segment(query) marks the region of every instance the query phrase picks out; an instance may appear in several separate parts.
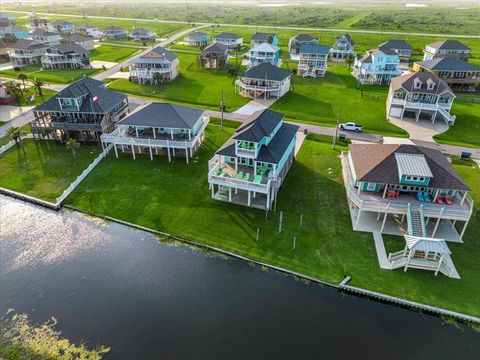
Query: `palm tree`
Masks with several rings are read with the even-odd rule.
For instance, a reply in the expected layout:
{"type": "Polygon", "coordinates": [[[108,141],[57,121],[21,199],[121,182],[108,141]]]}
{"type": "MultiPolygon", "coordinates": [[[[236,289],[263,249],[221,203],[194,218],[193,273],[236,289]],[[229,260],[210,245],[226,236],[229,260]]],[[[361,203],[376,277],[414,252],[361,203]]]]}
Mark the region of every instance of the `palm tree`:
{"type": "Polygon", "coordinates": [[[156,72],[154,72],[152,76],[152,78],[154,82],[155,86],[156,85],[159,83],[157,82],[161,82],[162,78],[162,75],[160,73],[156,72]]]}
{"type": "Polygon", "coordinates": [[[19,148],[21,145],[21,138],[26,135],[26,133],[18,127],[12,127],[8,129],[7,133],[10,137],[11,139],[15,141],[15,143],[19,148]]]}
{"type": "Polygon", "coordinates": [[[68,140],[66,144],[67,149],[73,150],[72,151],[72,153],[75,158],[76,156],[76,149],[78,149],[80,145],[75,139],[72,138],[68,140]]]}
{"type": "Polygon", "coordinates": [[[43,98],[42,86],[44,86],[46,82],[40,79],[35,78],[33,82],[33,85],[37,91],[39,95],[43,98]]]}
{"type": "Polygon", "coordinates": [[[348,71],[352,70],[351,69],[351,66],[354,60],[354,58],[352,54],[349,54],[347,58],[347,62],[349,66],[348,71]]]}
{"type": "Polygon", "coordinates": [[[10,82],[6,84],[6,86],[7,92],[11,95],[16,98],[16,102],[18,106],[20,106],[22,102],[24,94],[19,84],[12,82],[10,82]]]}
{"type": "Polygon", "coordinates": [[[22,73],[21,73],[17,76],[17,80],[18,79],[22,81],[24,90],[26,89],[26,85],[25,82],[27,79],[28,78],[26,74],[22,73]]]}

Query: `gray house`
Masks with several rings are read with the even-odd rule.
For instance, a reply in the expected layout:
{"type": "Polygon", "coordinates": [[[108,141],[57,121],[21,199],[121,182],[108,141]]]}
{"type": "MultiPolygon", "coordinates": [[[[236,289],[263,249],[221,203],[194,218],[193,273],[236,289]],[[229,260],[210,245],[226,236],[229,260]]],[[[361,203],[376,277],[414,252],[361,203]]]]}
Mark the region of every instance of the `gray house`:
{"type": "Polygon", "coordinates": [[[198,151],[205,137],[204,132],[207,126],[209,119],[204,110],[186,106],[165,103],[153,102],[138,108],[118,123],[114,132],[101,135],[101,141],[104,146],[113,144],[116,157],[118,158],[118,150],[131,152],[134,160],[138,154],[148,153],[152,161],[154,155],[167,155],[170,162],[172,156],[178,156],[185,157],[187,164],[192,156],[198,151]]]}
{"type": "Polygon", "coordinates": [[[379,47],[388,47],[395,51],[399,56],[401,59],[405,59],[407,60],[411,57],[413,48],[406,41],[397,39],[391,39],[386,42],[382,43],[379,47]]]}

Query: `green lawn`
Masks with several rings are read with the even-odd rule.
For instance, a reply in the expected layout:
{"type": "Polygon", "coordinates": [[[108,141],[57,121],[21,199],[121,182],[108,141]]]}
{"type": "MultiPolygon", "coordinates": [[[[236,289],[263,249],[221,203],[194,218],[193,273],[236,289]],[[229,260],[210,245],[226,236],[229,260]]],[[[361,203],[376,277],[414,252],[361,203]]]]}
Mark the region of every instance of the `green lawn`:
{"type": "Polygon", "coordinates": [[[84,75],[92,76],[101,71],[101,69],[86,69],[64,70],[42,70],[40,65],[31,65],[20,68],[22,69],[18,72],[12,69],[0,71],[0,76],[17,79],[18,74],[23,73],[28,76],[28,80],[32,80],[35,78],[41,79],[48,83],[66,84],[79,79],[84,75]]]}
{"type": "Polygon", "coordinates": [[[201,68],[197,68],[196,55],[180,53],[178,53],[180,64],[180,74],[173,82],[156,85],[145,85],[135,84],[125,79],[118,79],[109,83],[108,88],[137,96],[153,99],[185,104],[210,109],[218,109],[220,104],[222,89],[224,94],[227,111],[232,112],[250,101],[234,93],[233,78],[228,75],[226,70],[205,70],[201,68]]]}
{"type": "Polygon", "coordinates": [[[99,60],[101,61],[120,62],[131,57],[136,53],[141,51],[141,49],[137,49],[133,48],[117,46],[106,45],[102,45],[95,48],[90,54],[90,61],[99,60]]]}
{"type": "Polygon", "coordinates": [[[42,91],[43,97],[40,96],[34,87],[27,87],[26,91],[24,92],[25,96],[22,100],[22,106],[34,106],[39,105],[57,93],[56,91],[44,88],[42,88],[42,91]],[[30,103],[28,99],[32,95],[34,95],[34,101],[30,103]]]}
{"type": "MultiPolygon", "coordinates": [[[[8,134],[0,138],[0,146],[2,146],[8,143],[12,140],[10,136],[8,134]]],[[[29,124],[26,124],[21,127],[21,129],[22,131],[27,134],[31,133],[31,130],[29,124]]]]}
{"type": "Polygon", "coordinates": [[[69,149],[63,144],[59,144],[49,141],[35,141],[31,139],[22,140],[23,148],[13,147],[5,153],[0,155],[0,187],[23,193],[32,196],[45,200],[53,202],[70,184],[93,160],[101,151],[100,146],[95,146],[81,145],[77,152],[76,158],[69,149]]]}
{"type": "Polygon", "coordinates": [[[302,122],[334,127],[336,123],[338,114],[341,107],[341,122],[353,121],[363,125],[365,132],[397,136],[407,136],[406,132],[386,121],[386,113],[385,104],[388,90],[388,86],[375,86],[363,85],[362,91],[356,88],[358,81],[349,73],[347,64],[340,64],[330,63],[325,77],[317,79],[303,78],[293,75],[293,89],[272,105],[271,109],[284,113],[287,118],[297,121],[302,122]]]}
{"type": "Polygon", "coordinates": [[[456,115],[456,123],[446,132],[435,136],[434,139],[436,142],[462,146],[480,148],[480,103],[459,101],[455,100],[451,113],[456,115]]]}
{"type": "MultiPolygon", "coordinates": [[[[480,253],[480,228],[477,223],[471,225],[465,237],[466,244],[452,247],[458,270],[465,279],[460,281],[433,276],[431,272],[411,271],[386,271],[379,268],[372,235],[352,231],[338,156],[342,146],[335,151],[331,149],[330,139],[312,135],[306,140],[279,193],[277,211],[268,213],[267,220],[263,211],[212,200],[207,183],[207,162],[214,152],[234,131],[227,126],[223,134],[215,124],[207,128],[205,141],[200,152],[189,165],[182,159],[175,159],[171,164],[162,156],[151,161],[147,155],[138,156],[135,161],[127,153],[116,159],[112,152],[106,160],[102,161],[68,198],[67,204],[102,215],[107,215],[237,253],[255,259],[320,278],[333,283],[341,282],[345,274],[352,276],[352,284],[402,297],[480,316],[480,298],[472,295],[480,292],[479,264],[477,260],[480,253]],[[283,232],[278,234],[279,211],[283,211],[283,232]],[[293,235],[297,237],[296,250],[292,250],[293,235]],[[299,219],[303,214],[303,226],[299,229],[299,219]],[[256,230],[260,228],[260,239],[256,241],[256,230]]],[[[471,185],[478,184],[474,197],[479,200],[480,172],[476,169],[464,169],[467,174],[466,179],[471,185]]]]}

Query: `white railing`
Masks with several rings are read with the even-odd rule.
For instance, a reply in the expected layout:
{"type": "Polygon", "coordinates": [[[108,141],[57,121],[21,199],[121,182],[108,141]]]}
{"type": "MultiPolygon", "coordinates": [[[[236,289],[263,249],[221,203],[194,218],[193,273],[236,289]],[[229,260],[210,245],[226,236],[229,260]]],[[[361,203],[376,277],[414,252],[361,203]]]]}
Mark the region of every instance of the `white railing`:
{"type": "Polygon", "coordinates": [[[198,142],[198,138],[202,135],[209,122],[206,118],[203,124],[199,130],[196,136],[189,140],[160,140],[153,138],[139,138],[131,136],[126,136],[124,130],[119,127],[112,132],[108,134],[103,134],[100,136],[101,142],[122,145],[129,145],[152,146],[157,147],[184,148],[191,148],[198,142]]]}
{"type": "Polygon", "coordinates": [[[245,89],[250,90],[270,91],[276,91],[280,90],[280,86],[267,86],[255,85],[245,84],[239,80],[237,80],[236,83],[239,86],[245,89]]]}
{"type": "Polygon", "coordinates": [[[56,206],[60,206],[61,204],[65,199],[80,183],[95,167],[106,155],[108,152],[113,146],[112,144],[109,144],[89,166],[72,182],[68,188],[64,190],[64,191],[56,200],[56,206]]]}
{"type": "Polygon", "coordinates": [[[239,148],[237,146],[237,150],[236,150],[238,155],[246,156],[251,157],[253,156],[254,157],[256,153],[256,151],[254,150],[239,148]]]}

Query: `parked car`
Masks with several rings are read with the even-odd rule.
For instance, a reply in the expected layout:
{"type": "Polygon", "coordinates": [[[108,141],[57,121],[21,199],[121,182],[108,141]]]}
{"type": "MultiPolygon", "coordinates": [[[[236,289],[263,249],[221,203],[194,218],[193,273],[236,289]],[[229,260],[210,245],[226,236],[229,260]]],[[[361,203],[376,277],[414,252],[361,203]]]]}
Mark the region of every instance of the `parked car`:
{"type": "Polygon", "coordinates": [[[350,131],[361,132],[363,129],[364,128],[360,125],[356,124],[352,122],[347,122],[349,123],[340,124],[339,127],[342,130],[346,130],[350,131]]]}

